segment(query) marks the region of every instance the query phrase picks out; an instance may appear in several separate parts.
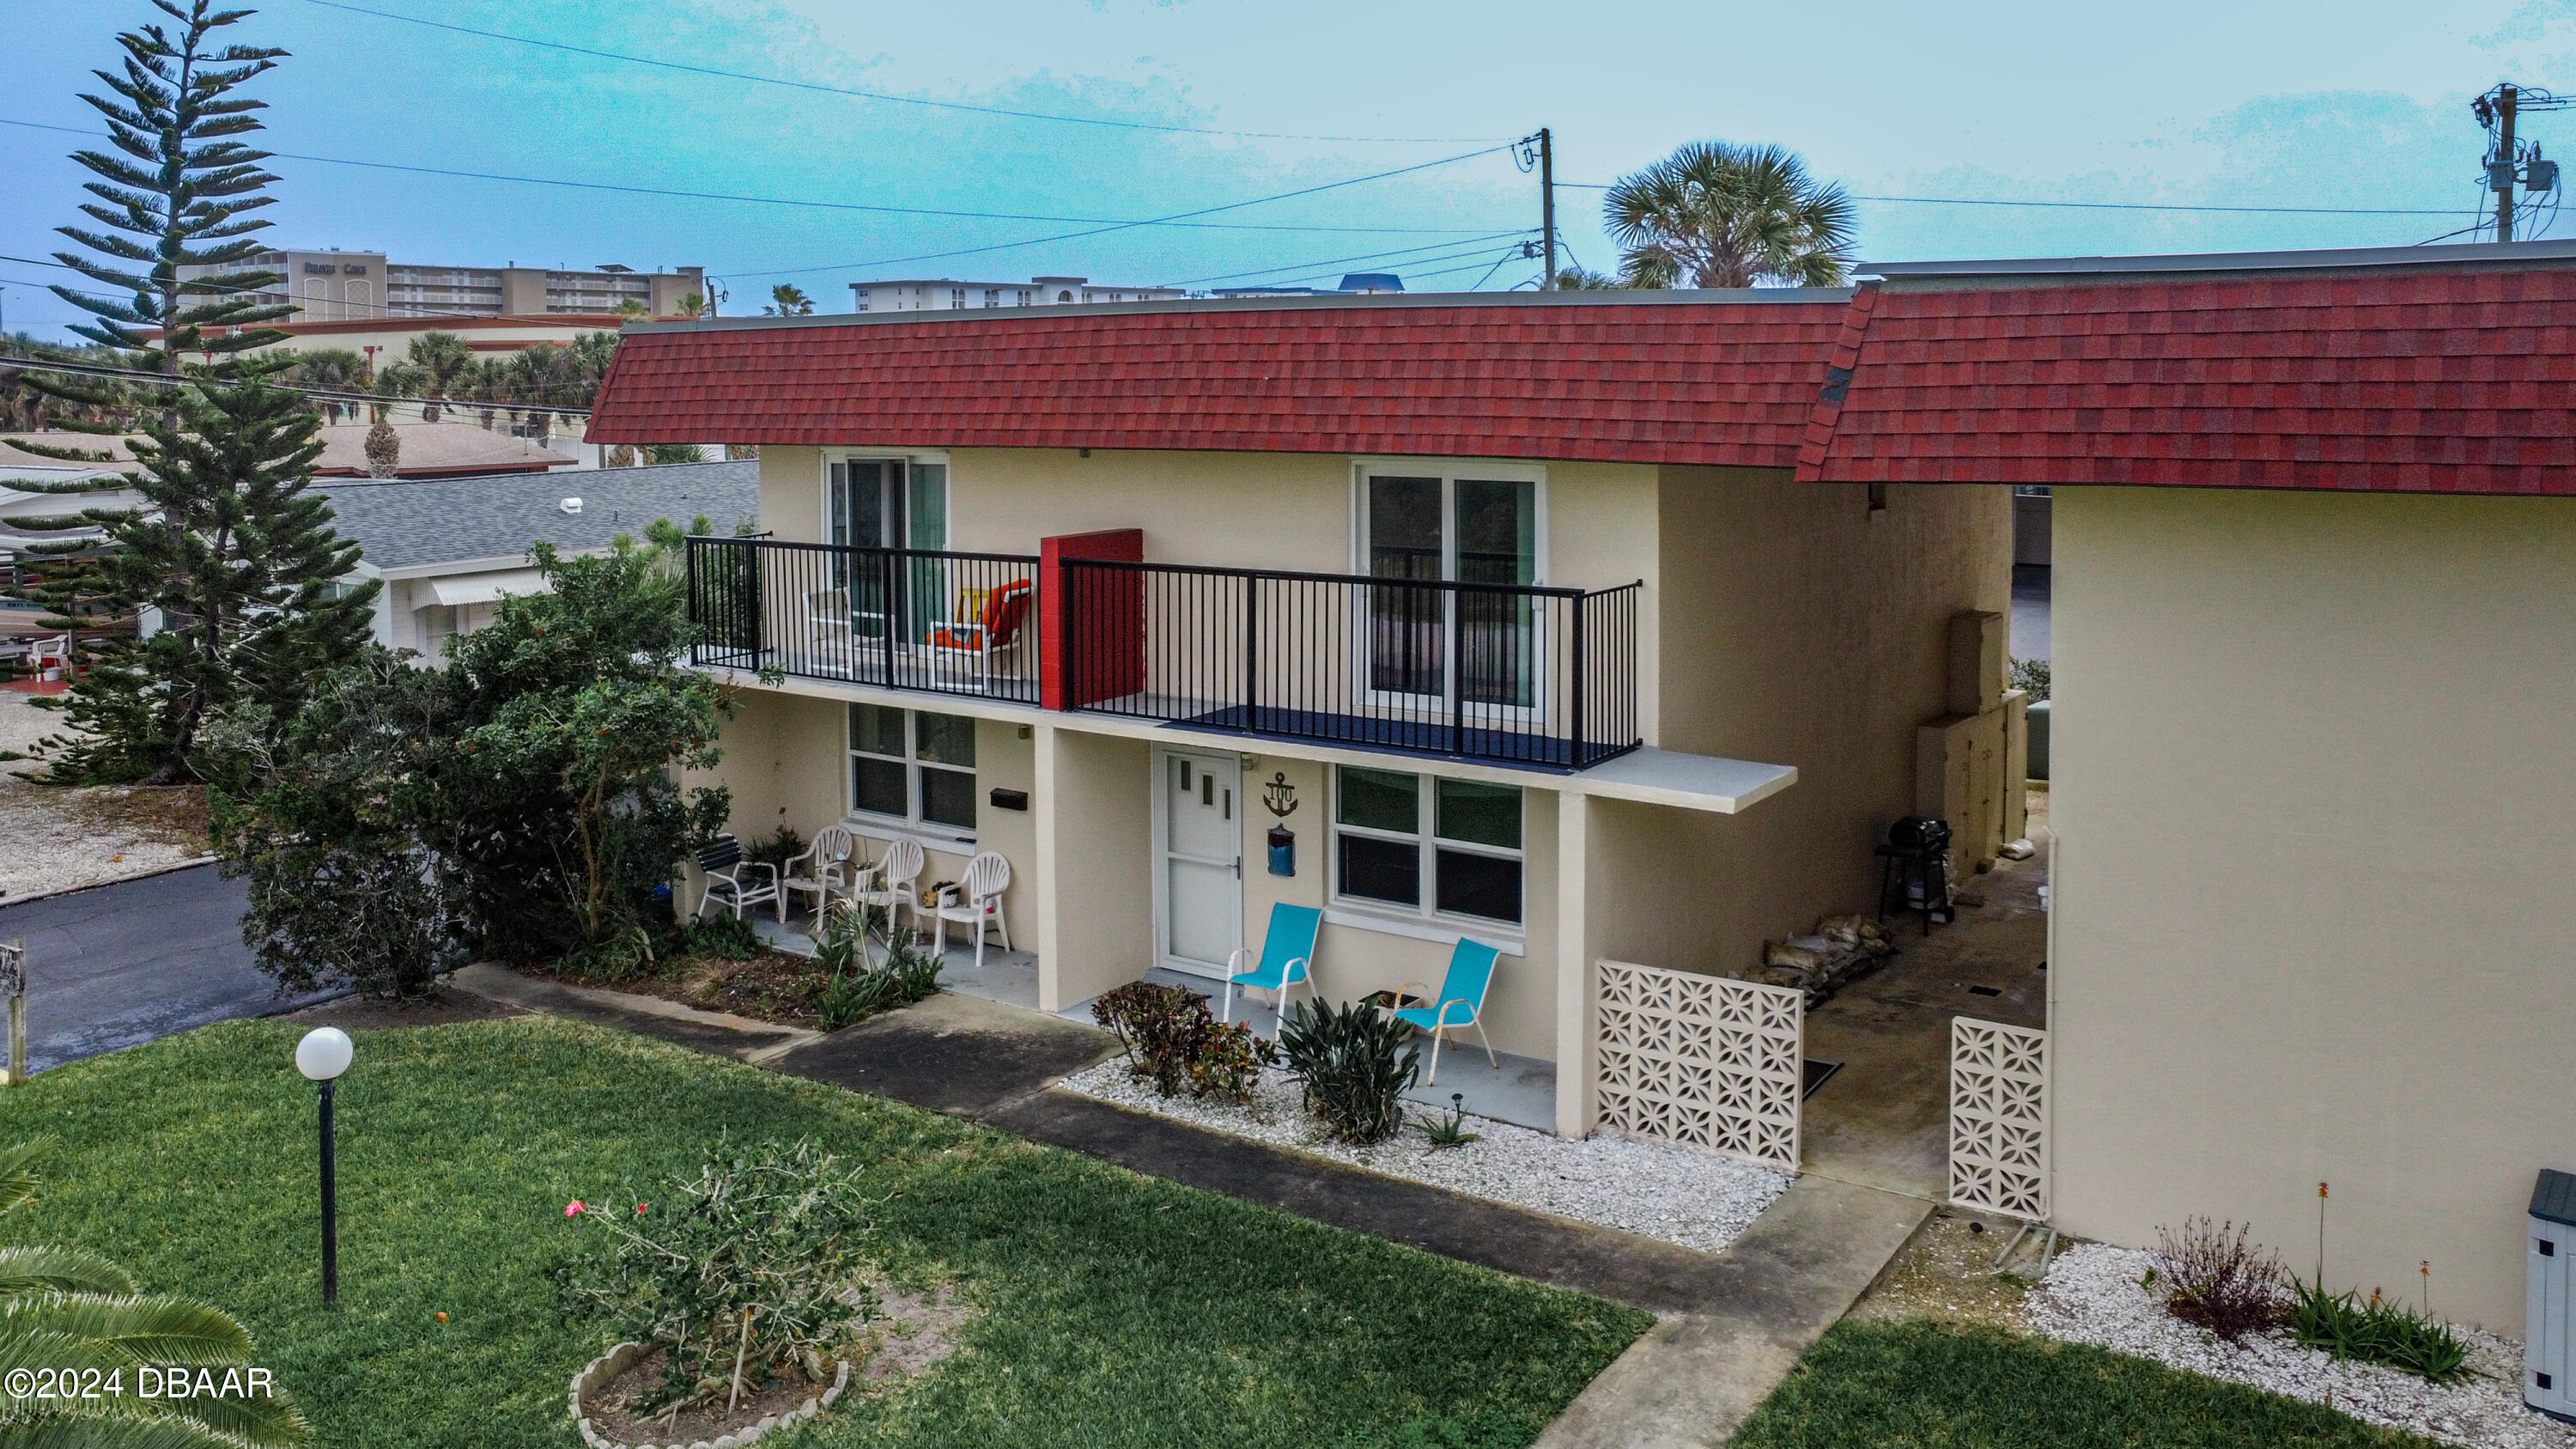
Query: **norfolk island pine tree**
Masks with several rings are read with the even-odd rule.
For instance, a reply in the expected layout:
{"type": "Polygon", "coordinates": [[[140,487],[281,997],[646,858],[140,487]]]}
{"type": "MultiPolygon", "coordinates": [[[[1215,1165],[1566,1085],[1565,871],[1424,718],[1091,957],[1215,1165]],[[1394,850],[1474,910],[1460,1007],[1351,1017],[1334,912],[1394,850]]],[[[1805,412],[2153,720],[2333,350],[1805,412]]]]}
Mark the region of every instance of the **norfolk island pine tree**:
{"type": "MultiPolygon", "coordinates": [[[[268,157],[232,138],[259,129],[263,102],[233,93],[277,64],[283,50],[215,44],[209,37],[254,13],[152,0],[176,26],[146,25],[120,35],[122,73],[96,72],[111,94],[82,96],[106,118],[115,153],[83,150],[73,158],[97,176],[81,209],[100,226],[57,229],[89,252],[56,252],[58,260],[124,299],[57,285],[51,290],[96,318],[73,331],[124,354],[140,380],[142,470],[116,479],[39,486],[73,495],[127,486],[144,497],[140,509],[89,509],[44,521],[55,531],[98,531],[45,546],[67,562],[35,600],[49,607],[48,627],[125,626],[155,613],[161,628],[150,640],[112,643],[60,705],[91,739],[52,739],[43,745],[53,779],[179,781],[196,773],[196,737],[210,715],[238,697],[287,701],[310,672],[348,657],[367,634],[375,584],[335,591],[357,554],[330,531],[328,506],[309,491],[317,421],[300,396],[258,385],[263,366],[238,355],[286,335],[261,325],[292,312],[251,295],[281,276],[249,268],[181,279],[181,266],[231,267],[258,254],[268,157]]],[[[98,382],[75,374],[36,372],[29,385],[76,407],[112,400],[98,382]]],[[[102,461],[101,453],[40,445],[35,451],[76,461],[102,461]]],[[[125,432],[110,422],[63,418],[69,431],[125,432]]]]}

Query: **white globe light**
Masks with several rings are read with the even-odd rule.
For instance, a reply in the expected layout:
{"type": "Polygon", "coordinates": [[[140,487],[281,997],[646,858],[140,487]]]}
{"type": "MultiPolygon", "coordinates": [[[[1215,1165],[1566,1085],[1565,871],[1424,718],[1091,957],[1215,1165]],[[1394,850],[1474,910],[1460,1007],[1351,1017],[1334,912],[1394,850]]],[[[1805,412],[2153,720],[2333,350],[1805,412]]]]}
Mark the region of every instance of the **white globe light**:
{"type": "Polygon", "coordinates": [[[318,1082],[332,1081],[344,1073],[352,1063],[354,1047],[351,1038],[343,1031],[334,1027],[323,1027],[308,1033],[297,1045],[294,1061],[301,1075],[318,1082]]]}

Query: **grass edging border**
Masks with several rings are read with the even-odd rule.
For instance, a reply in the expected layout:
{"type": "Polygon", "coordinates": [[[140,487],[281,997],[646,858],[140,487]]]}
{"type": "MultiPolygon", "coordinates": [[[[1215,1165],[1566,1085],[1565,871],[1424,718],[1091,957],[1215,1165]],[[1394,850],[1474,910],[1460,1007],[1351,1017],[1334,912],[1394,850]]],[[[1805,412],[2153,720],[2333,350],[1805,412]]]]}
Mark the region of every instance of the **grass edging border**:
{"type": "MultiPolygon", "coordinates": [[[[594,1391],[612,1381],[650,1351],[646,1344],[630,1341],[616,1345],[573,1376],[570,1383],[570,1407],[584,1441],[593,1449],[653,1449],[652,1445],[628,1446],[601,1435],[583,1410],[583,1401],[594,1391]]],[[[838,1402],[850,1379],[850,1365],[845,1358],[839,1361],[833,1382],[824,1392],[781,1414],[766,1416],[757,1422],[711,1439],[692,1442],[685,1449],[741,1449],[775,1430],[801,1422],[838,1402]]],[[[684,1449],[675,1443],[670,1449],[684,1449]]]]}

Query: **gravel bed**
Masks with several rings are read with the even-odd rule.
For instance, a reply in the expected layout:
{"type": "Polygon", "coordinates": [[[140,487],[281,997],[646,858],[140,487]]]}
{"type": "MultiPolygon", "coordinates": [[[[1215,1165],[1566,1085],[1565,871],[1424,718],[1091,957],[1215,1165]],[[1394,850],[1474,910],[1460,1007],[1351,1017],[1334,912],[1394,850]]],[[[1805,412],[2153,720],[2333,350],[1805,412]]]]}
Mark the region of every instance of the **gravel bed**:
{"type": "Polygon", "coordinates": [[[2576,1449],[2576,1428],[2537,1414],[2521,1405],[2522,1345],[2514,1340],[2454,1326],[2472,1350],[2471,1364],[2479,1376],[2447,1389],[2389,1367],[2335,1361],[2323,1352],[2299,1347],[2285,1333],[2246,1338],[2234,1347],[2165,1313],[2161,1299],[2139,1286],[2153,1259],[2144,1251],[2087,1243],[2057,1257],[2040,1292],[2031,1293],[2023,1305],[2031,1326],[2052,1337],[2142,1356],[2168,1366],[2315,1402],[2360,1419],[2482,1449],[2576,1449]]]}
{"type": "MultiPolygon", "coordinates": [[[[202,791],[133,787],[70,788],[32,784],[18,775],[42,770],[39,762],[0,760],[0,903],[146,875],[206,857],[202,791]]],[[[26,694],[0,689],[0,750],[23,752],[42,737],[66,732],[62,714],[35,708],[26,694]]]]}
{"type": "MultiPolygon", "coordinates": [[[[1361,1150],[1326,1142],[1304,1113],[1297,1084],[1280,1072],[1265,1072],[1251,1107],[1180,1097],[1163,1100],[1148,1083],[1131,1077],[1125,1059],[1115,1059],[1063,1080],[1059,1085],[1083,1095],[1257,1141],[1290,1147],[1377,1172],[1473,1196],[1639,1234],[1703,1252],[1720,1252],[1790,1185],[1785,1175],[1677,1146],[1600,1136],[1580,1142],[1471,1115],[1468,1124],[1481,1138],[1462,1147],[1430,1152],[1422,1133],[1411,1127],[1388,1143],[1361,1150]]],[[[1408,1114],[1416,1122],[1433,1114],[1418,1106],[1408,1114]]]]}

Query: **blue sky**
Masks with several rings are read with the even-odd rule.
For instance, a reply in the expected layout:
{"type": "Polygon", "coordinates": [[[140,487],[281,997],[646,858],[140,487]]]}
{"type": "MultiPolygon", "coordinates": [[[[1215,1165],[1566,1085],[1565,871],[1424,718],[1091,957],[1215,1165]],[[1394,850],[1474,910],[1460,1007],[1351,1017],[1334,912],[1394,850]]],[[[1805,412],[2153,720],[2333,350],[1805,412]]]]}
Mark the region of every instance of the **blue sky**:
{"type": "MultiPolygon", "coordinates": [[[[1865,0],[1815,12],[1731,3],[1222,3],[1218,0],[1040,0],[895,6],[816,0],[359,0],[368,7],[580,45],[900,96],[1166,125],[1302,135],[1437,138],[1384,143],[1250,138],[1027,121],[699,77],[447,33],[296,0],[270,0],[235,34],[295,52],[260,88],[278,151],[573,180],[862,204],[1130,219],[1225,204],[1441,159],[1550,125],[1563,182],[1606,182],[1695,137],[1785,143],[1856,195],[2441,209],[2457,218],[2067,211],[1861,203],[1861,251],[1873,260],[2413,243],[2468,221],[2482,139],[2465,102],[2501,78],[2576,93],[2576,0],[2354,0],[2304,4],[2192,0],[2137,6],[1865,0]]],[[[1497,154],[1210,218],[1308,231],[1151,228],[930,261],[894,260],[1083,228],[633,196],[278,160],[277,242],[383,250],[407,261],[704,267],[725,275],[736,312],[782,279],[845,311],[852,279],[925,275],[997,280],[1060,272],[1126,282],[1198,282],[1256,271],[1295,281],[1386,265],[1423,287],[1507,286],[1536,272],[1478,237],[1536,226],[1536,184],[1497,154]],[[1332,259],[1421,247],[1384,263],[1332,259]]],[[[0,0],[0,119],[88,127],[87,70],[112,63],[112,32],[152,16],[143,0],[0,0]]],[[[0,127],[0,253],[44,257],[80,198],[68,135],[0,127]]],[[[72,311],[31,285],[44,269],[0,261],[7,325],[51,333],[72,311]]],[[[1597,223],[1599,192],[1566,187],[1558,203],[1573,256],[1599,269],[1616,260],[1597,223]]],[[[2576,156],[2574,111],[2532,118],[2526,133],[2576,156]]]]}

